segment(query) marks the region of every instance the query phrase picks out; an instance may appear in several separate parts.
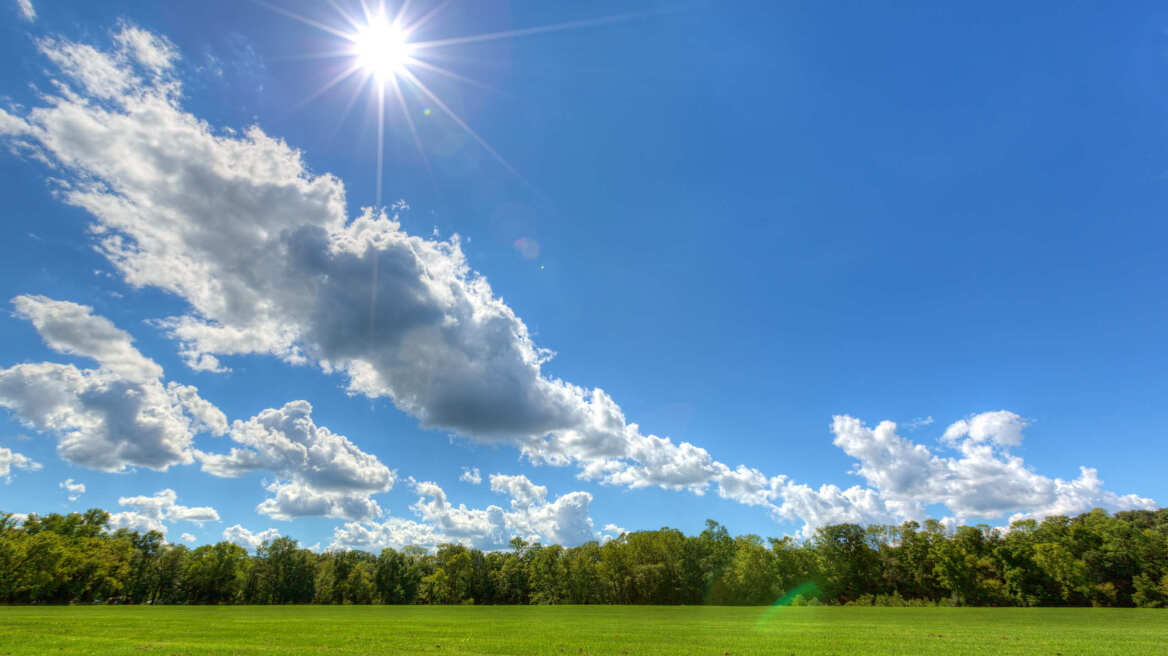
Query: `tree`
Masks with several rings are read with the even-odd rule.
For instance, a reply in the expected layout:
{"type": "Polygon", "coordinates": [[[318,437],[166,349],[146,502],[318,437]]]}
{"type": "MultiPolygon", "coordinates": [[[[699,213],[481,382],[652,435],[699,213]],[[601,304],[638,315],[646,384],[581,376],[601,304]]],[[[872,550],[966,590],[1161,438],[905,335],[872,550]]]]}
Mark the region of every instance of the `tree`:
{"type": "Polygon", "coordinates": [[[249,562],[247,552],[240,546],[225,541],[212,545],[204,545],[194,550],[184,564],[183,579],[187,592],[188,603],[216,604],[236,602],[241,593],[247,577],[249,562]]]}
{"type": "Polygon", "coordinates": [[[843,524],[821,527],[810,541],[730,535],[727,529],[713,520],[695,537],[670,528],[627,533],[602,545],[592,542],[568,549],[512,539],[511,550],[487,553],[458,544],[443,544],[432,553],[415,546],[383,550],[379,556],[356,550],[314,554],[286,536],[263,543],[252,557],[240,546],[225,542],[191,549],[166,543],[161,533],[109,529],[109,513],[95,508],[84,513],[32,515],[18,522],[13,515],[0,511],[0,603],[138,602],[163,603],[621,603],[654,604],[709,603],[766,604],[783,597],[816,598],[827,603],[902,604],[914,600],[968,604],[1168,606],[1168,509],[1109,514],[1099,509],[1078,516],[1019,521],[1005,531],[982,525],[945,531],[935,519],[896,526],[843,524]]]}
{"type": "Polygon", "coordinates": [[[764,546],[761,538],[755,534],[736,538],[734,556],[730,566],[724,576],[729,602],[739,604],[770,604],[782,595],[781,582],[774,553],[764,546]]]}
{"type": "Polygon", "coordinates": [[[876,593],[875,584],[878,579],[878,560],[876,551],[869,545],[865,530],[857,524],[841,524],[822,527],[817,529],[813,542],[817,557],[817,563],[822,581],[820,587],[827,599],[840,603],[856,600],[863,595],[876,593]]]}
{"type": "Polygon", "coordinates": [[[566,567],[564,561],[563,548],[558,545],[537,549],[529,567],[530,583],[530,599],[533,604],[556,604],[563,603],[567,599],[569,592],[566,567]]]}

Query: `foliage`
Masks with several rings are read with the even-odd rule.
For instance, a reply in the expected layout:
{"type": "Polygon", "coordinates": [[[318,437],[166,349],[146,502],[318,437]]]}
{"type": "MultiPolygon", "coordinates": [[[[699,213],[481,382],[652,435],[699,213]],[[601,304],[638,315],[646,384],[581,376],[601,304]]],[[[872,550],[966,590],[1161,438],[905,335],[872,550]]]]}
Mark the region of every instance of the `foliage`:
{"type": "Polygon", "coordinates": [[[854,524],[824,526],[808,541],[730,535],[724,526],[710,520],[698,536],[686,536],[673,528],[628,533],[603,544],[592,542],[572,548],[513,540],[510,550],[486,553],[460,544],[440,545],[432,554],[420,548],[386,549],[376,556],[362,551],[308,551],[286,536],[263,543],[253,556],[229,541],[192,549],[166,543],[161,534],[109,530],[109,513],[95,508],[83,514],[29,516],[20,524],[0,512],[0,603],[303,604],[676,604],[924,606],[946,605],[999,606],[1168,606],[1168,509],[1108,514],[1099,509],[1073,518],[1060,516],[1016,522],[1009,530],[962,526],[948,532],[936,521],[864,528],[854,524]]]}

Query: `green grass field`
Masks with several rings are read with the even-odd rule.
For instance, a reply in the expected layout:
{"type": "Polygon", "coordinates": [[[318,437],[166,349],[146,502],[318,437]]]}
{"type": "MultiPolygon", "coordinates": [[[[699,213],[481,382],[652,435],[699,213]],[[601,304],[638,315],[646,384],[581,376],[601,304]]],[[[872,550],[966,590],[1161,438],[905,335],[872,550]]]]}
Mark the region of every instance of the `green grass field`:
{"type": "Polygon", "coordinates": [[[948,654],[1069,656],[1074,654],[1161,655],[1168,653],[1168,611],[1119,609],[860,608],[626,607],[617,606],[501,607],[317,606],[295,607],[0,607],[0,655],[90,654],[101,655],[270,655],[313,654],[377,655],[400,654],[613,654],[708,654],[885,655],[948,654]]]}

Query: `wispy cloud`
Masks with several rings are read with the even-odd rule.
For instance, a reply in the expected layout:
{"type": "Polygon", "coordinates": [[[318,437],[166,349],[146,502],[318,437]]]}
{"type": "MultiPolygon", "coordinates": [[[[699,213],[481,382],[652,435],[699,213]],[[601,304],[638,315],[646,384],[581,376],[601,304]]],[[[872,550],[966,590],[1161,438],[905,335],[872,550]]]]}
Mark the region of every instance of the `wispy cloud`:
{"type": "Polygon", "coordinates": [[[33,22],[37,19],[37,14],[34,6],[30,0],[16,0],[17,8],[23,19],[29,22],[33,22]]]}
{"type": "Polygon", "coordinates": [[[934,424],[934,418],[930,415],[925,417],[916,417],[906,423],[906,430],[910,431],[914,431],[920,428],[934,424]]]}
{"type": "Polygon", "coordinates": [[[71,477],[59,483],[59,488],[68,491],[67,499],[71,502],[76,502],[86,491],[86,487],[84,484],[75,482],[71,477]]]}
{"type": "Polygon", "coordinates": [[[7,448],[0,447],[0,479],[7,483],[11,481],[11,472],[15,469],[27,471],[37,471],[43,468],[41,464],[22,454],[13,451],[7,448]]]}

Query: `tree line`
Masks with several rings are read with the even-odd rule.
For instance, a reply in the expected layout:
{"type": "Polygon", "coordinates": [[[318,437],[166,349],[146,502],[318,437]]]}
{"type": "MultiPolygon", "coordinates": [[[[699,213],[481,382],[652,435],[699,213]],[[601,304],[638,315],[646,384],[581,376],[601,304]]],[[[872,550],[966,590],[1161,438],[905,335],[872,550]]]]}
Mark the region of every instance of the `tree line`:
{"type": "Polygon", "coordinates": [[[388,548],[377,554],[357,550],[314,553],[286,536],[264,542],[253,555],[231,541],[191,548],[167,543],[160,532],[110,531],[108,512],[94,508],[82,514],[29,516],[22,522],[0,511],[0,603],[325,604],[561,604],[686,604],[1037,605],[1168,606],[1168,509],[1107,513],[1101,509],[1076,516],[1014,522],[1007,532],[982,525],[947,530],[936,520],[864,527],[854,524],[825,525],[807,540],[734,536],[712,519],[700,534],[690,537],[675,529],[632,532],[602,544],[591,542],[571,548],[512,540],[508,550],[486,552],[456,544],[443,544],[432,552],[418,547],[388,548]]]}

